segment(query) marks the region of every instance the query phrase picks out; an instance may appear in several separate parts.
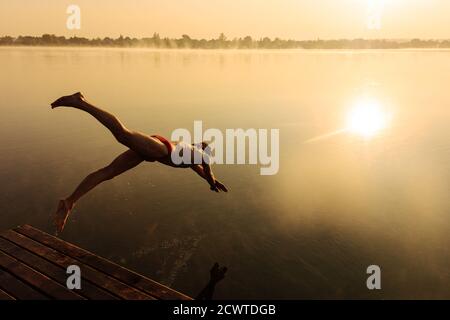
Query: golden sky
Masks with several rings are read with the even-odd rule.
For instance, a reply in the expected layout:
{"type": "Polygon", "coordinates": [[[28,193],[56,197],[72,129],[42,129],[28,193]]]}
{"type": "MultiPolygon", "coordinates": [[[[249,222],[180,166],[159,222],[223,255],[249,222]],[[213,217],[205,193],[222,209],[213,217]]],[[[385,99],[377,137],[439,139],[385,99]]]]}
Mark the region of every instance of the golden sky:
{"type": "Polygon", "coordinates": [[[258,38],[263,36],[298,39],[362,38],[450,38],[450,0],[94,0],[0,0],[0,35],[39,35],[46,33],[92,37],[117,36],[121,34],[138,37],[150,36],[157,31],[161,36],[178,37],[185,33],[196,38],[212,38],[223,32],[230,38],[248,35],[258,38]],[[77,4],[81,10],[81,29],[75,31],[66,29],[67,7],[71,4],[77,4]]]}

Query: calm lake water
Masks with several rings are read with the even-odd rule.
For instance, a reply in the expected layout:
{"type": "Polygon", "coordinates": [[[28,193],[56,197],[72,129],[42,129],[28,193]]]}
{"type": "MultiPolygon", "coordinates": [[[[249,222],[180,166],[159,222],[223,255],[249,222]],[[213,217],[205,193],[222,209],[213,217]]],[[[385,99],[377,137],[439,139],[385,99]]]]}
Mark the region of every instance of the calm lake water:
{"type": "Polygon", "coordinates": [[[115,114],[131,129],[169,136],[175,128],[193,129],[193,120],[202,120],[205,128],[280,128],[280,170],[276,176],[261,176],[256,165],[216,165],[215,173],[232,191],[227,194],[215,194],[191,171],[174,169],[153,163],[144,163],[123,175],[98,187],[79,202],[62,237],[83,247],[191,295],[196,295],[208,279],[209,268],[216,261],[229,267],[228,277],[217,287],[216,298],[450,298],[450,89],[450,51],[163,51],[94,49],[0,48],[0,181],[0,230],[28,223],[51,233],[50,219],[59,198],[68,195],[87,174],[104,166],[125,149],[90,116],[78,110],[66,108],[51,110],[48,104],[61,95],[82,91],[88,99],[115,114]],[[363,100],[370,100],[391,116],[388,124],[369,137],[344,130],[351,107],[363,100]],[[366,268],[374,263],[382,268],[382,290],[376,292],[366,289],[366,268]]]}

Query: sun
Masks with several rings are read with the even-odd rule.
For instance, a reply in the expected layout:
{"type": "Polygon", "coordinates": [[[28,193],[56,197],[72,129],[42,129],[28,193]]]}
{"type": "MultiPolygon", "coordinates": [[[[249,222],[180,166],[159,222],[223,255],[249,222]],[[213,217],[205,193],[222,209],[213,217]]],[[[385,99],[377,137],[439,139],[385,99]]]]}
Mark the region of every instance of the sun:
{"type": "Polygon", "coordinates": [[[374,136],[384,129],[388,125],[389,117],[387,113],[383,110],[378,102],[369,100],[365,100],[358,103],[351,109],[347,117],[347,131],[361,136],[365,138],[369,138],[374,136]]]}

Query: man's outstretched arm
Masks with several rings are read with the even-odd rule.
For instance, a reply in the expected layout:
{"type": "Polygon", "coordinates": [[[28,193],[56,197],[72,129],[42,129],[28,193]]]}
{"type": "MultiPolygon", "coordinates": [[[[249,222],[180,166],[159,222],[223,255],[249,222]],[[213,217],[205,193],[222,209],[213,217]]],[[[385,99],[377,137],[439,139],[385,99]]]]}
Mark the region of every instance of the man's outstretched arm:
{"type": "Polygon", "coordinates": [[[201,165],[195,165],[191,166],[192,170],[196,172],[197,174],[208,182],[212,191],[219,192],[221,191],[228,192],[228,190],[219,180],[215,179],[210,166],[211,165],[205,164],[201,165]]]}

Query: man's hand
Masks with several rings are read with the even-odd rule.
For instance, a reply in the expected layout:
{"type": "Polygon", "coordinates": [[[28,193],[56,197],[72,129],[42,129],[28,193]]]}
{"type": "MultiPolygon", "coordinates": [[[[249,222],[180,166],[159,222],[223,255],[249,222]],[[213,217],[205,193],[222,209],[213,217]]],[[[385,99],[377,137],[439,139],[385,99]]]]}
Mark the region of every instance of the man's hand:
{"type": "Polygon", "coordinates": [[[216,180],[214,180],[214,184],[210,184],[210,190],[217,192],[223,191],[224,192],[228,192],[228,190],[225,185],[223,185],[220,181],[216,180]]]}
{"type": "Polygon", "coordinates": [[[223,191],[224,192],[228,192],[228,191],[227,187],[218,180],[217,181],[212,173],[210,166],[206,164],[202,165],[194,165],[190,168],[194,171],[200,176],[207,181],[210,186],[210,190],[217,192],[223,191]]]}
{"type": "Polygon", "coordinates": [[[215,186],[220,190],[226,192],[228,192],[228,190],[225,185],[220,182],[219,180],[215,180],[215,186]]]}

